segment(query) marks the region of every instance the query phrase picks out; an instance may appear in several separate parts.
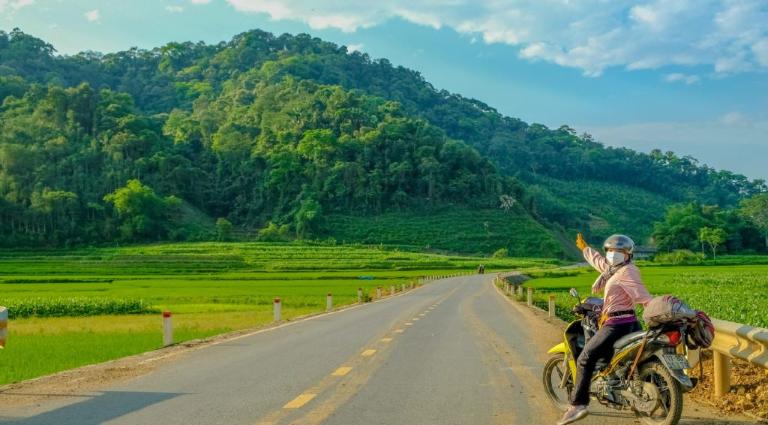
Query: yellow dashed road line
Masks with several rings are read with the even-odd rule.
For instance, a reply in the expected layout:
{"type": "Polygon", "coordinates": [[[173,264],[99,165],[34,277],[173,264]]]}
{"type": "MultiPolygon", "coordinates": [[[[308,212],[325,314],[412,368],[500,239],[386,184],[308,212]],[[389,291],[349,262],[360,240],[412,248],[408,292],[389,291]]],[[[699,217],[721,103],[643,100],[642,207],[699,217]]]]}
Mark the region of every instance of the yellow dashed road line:
{"type": "Polygon", "coordinates": [[[375,354],[377,350],[373,349],[369,349],[362,352],[361,355],[365,357],[369,357],[375,354]]]}
{"type": "Polygon", "coordinates": [[[341,367],[337,369],[332,373],[332,376],[344,376],[348,374],[352,369],[352,367],[341,367]]]}
{"type": "Polygon", "coordinates": [[[414,324],[410,322],[408,322],[404,324],[407,326],[411,326],[414,324]]]}
{"type": "Polygon", "coordinates": [[[283,406],[284,409],[297,409],[303,406],[317,396],[314,394],[304,393],[300,395],[293,400],[283,406]]]}
{"type": "Polygon", "coordinates": [[[402,329],[398,329],[393,331],[396,333],[402,333],[405,331],[402,329]]]}
{"type": "Polygon", "coordinates": [[[384,342],[388,342],[392,341],[392,338],[382,338],[381,341],[384,342]]]}

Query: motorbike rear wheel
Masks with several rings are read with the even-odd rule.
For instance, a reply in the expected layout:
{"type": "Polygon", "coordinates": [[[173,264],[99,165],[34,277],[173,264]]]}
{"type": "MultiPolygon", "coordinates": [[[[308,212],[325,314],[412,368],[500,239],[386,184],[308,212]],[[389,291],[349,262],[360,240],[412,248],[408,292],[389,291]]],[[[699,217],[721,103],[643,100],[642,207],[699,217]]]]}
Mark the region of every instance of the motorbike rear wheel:
{"type": "Polygon", "coordinates": [[[564,363],[564,353],[557,353],[551,357],[545,364],[543,372],[543,383],[545,391],[548,397],[556,407],[562,411],[567,410],[570,405],[569,402],[574,383],[569,368],[564,363]],[[566,388],[559,388],[563,378],[563,374],[567,374],[566,388]]]}
{"type": "Polygon", "coordinates": [[[683,403],[682,390],[680,384],[671,374],[664,365],[657,361],[652,361],[641,366],[637,377],[642,381],[648,383],[653,384],[658,392],[659,402],[654,410],[650,414],[642,412],[635,411],[635,415],[643,424],[652,425],[675,425],[679,422],[682,412],[683,403]]]}

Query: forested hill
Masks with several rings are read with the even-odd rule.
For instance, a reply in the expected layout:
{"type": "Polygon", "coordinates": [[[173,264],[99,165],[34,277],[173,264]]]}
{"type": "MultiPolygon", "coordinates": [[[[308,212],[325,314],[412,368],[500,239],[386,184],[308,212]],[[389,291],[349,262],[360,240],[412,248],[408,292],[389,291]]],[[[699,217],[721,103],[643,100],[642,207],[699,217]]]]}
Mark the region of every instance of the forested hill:
{"type": "Polygon", "coordinates": [[[261,238],[324,238],[486,252],[505,247],[516,255],[562,253],[557,240],[563,230],[581,229],[596,238],[619,229],[645,240],[669,203],[692,200],[725,206],[766,188],[762,182],[751,182],[743,176],[698,165],[694,159],[661,152],[642,154],[626,149],[607,148],[567,127],[552,129],[506,117],[481,102],[433,88],[418,73],[306,35],[274,35],[258,30],[244,33],[223,44],[173,43],[150,50],[135,49],[111,54],[86,53],[60,57],[48,43],[16,30],[0,34],[0,222],[1,244],[56,243],[65,244],[126,240],[206,238],[214,228],[228,234],[230,221],[236,228],[261,229],[261,238]],[[627,198],[645,201],[627,209],[627,198]],[[454,227],[444,225],[450,216],[454,227]]]}

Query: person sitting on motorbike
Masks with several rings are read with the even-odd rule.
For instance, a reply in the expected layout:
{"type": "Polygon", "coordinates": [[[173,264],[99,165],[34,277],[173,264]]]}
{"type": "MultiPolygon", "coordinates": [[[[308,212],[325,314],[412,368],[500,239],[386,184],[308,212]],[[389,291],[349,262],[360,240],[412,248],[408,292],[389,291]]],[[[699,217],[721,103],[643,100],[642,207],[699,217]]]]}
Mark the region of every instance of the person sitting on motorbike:
{"type": "Polygon", "coordinates": [[[592,287],[592,293],[604,292],[604,300],[599,329],[595,335],[587,341],[577,360],[577,373],[569,407],[557,425],[563,425],[578,421],[588,415],[587,406],[590,400],[589,391],[596,363],[602,358],[610,358],[613,353],[613,344],[623,336],[641,329],[634,311],[635,304],[647,304],[652,298],[642,281],[638,268],[632,261],[634,246],[632,239],[624,235],[612,235],[604,242],[605,256],[588,246],[579,232],[576,242],[577,247],[581,250],[586,261],[601,274],[592,287]]]}

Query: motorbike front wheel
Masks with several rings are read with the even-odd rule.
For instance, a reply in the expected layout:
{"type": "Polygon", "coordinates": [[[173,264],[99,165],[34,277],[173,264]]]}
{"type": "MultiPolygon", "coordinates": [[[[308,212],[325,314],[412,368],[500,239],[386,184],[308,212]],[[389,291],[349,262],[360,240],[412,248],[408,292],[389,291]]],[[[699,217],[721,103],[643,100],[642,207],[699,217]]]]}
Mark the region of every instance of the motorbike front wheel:
{"type": "Polygon", "coordinates": [[[653,361],[642,365],[639,371],[638,378],[645,383],[649,383],[656,387],[658,400],[654,409],[649,412],[634,411],[637,417],[642,423],[649,425],[675,425],[679,422],[682,412],[683,399],[681,386],[664,365],[657,361],[653,361]]]}
{"type": "Polygon", "coordinates": [[[543,372],[543,383],[545,391],[548,397],[557,408],[563,411],[567,410],[570,405],[569,401],[571,393],[573,389],[573,378],[567,365],[564,364],[564,353],[557,353],[551,357],[545,364],[543,372]],[[563,380],[563,374],[567,374],[565,389],[560,387],[563,380]]]}

